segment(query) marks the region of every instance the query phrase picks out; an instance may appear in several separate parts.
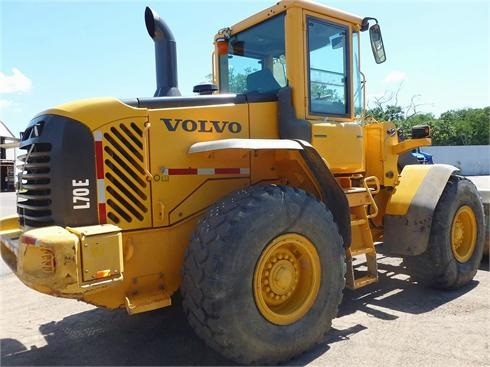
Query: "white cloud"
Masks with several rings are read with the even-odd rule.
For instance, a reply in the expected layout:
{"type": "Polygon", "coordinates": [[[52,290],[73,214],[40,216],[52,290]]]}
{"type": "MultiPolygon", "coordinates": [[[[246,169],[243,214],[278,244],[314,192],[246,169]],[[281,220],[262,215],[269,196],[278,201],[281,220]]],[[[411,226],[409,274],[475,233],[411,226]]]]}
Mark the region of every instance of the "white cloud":
{"type": "Polygon", "coordinates": [[[390,83],[401,82],[407,80],[407,76],[405,72],[395,70],[395,71],[390,72],[384,79],[383,82],[386,83],[390,83]]]}
{"type": "Polygon", "coordinates": [[[8,75],[0,72],[0,93],[6,94],[10,93],[21,92],[28,92],[32,87],[32,81],[17,68],[12,68],[12,74],[8,75]]]}

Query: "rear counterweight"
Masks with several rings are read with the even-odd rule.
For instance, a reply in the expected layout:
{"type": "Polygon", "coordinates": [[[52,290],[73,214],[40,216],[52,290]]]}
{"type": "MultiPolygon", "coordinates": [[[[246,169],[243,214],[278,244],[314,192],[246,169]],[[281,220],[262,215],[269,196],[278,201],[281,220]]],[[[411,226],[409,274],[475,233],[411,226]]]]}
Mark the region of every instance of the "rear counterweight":
{"type": "Polygon", "coordinates": [[[21,171],[17,210],[20,218],[21,225],[29,227],[42,227],[50,225],[67,226],[84,226],[98,223],[97,214],[96,182],[94,156],[94,140],[91,131],[81,123],[69,118],[50,114],[39,116],[33,119],[22,135],[20,147],[26,153],[18,157],[23,163],[20,167],[21,171]]]}

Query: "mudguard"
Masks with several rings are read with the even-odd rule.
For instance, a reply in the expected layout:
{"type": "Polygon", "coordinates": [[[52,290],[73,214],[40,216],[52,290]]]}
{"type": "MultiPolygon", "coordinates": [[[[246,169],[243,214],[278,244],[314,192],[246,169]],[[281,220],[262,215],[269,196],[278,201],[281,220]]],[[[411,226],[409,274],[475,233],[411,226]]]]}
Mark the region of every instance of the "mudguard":
{"type": "Polygon", "coordinates": [[[266,149],[273,150],[297,150],[306,164],[312,174],[316,179],[322,192],[321,194],[324,202],[331,212],[338,227],[339,232],[343,239],[344,247],[350,246],[351,240],[351,231],[349,209],[347,198],[323,159],[312,145],[306,141],[301,140],[283,139],[224,139],[212,141],[194,143],[188,150],[189,154],[222,150],[233,149],[256,150],[266,149]]]}
{"type": "Polygon", "coordinates": [[[218,150],[235,149],[253,150],[268,149],[274,150],[277,149],[302,150],[303,148],[299,142],[293,140],[281,139],[223,139],[219,140],[200,142],[195,143],[189,148],[188,152],[189,154],[214,151],[218,150]]]}
{"type": "Polygon", "coordinates": [[[400,174],[400,182],[395,188],[386,208],[384,219],[384,246],[391,255],[418,255],[423,253],[427,248],[431,230],[433,213],[446,184],[450,176],[459,169],[453,166],[442,164],[432,165],[406,165],[400,174]]]}

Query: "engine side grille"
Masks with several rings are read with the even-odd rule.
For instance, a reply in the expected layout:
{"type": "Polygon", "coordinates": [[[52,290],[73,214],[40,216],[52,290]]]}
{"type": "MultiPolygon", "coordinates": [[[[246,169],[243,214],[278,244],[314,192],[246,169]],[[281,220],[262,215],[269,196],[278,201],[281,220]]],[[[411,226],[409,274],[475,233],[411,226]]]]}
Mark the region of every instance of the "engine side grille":
{"type": "Polygon", "coordinates": [[[20,219],[21,226],[40,227],[53,224],[51,188],[51,144],[47,143],[35,143],[21,148],[27,150],[27,153],[18,157],[21,163],[18,168],[21,170],[21,177],[18,195],[17,209],[20,219]]]}
{"type": "Polygon", "coordinates": [[[150,217],[148,208],[149,192],[149,185],[145,180],[143,136],[143,130],[134,122],[124,122],[112,126],[104,132],[104,150],[105,180],[106,186],[105,190],[108,221],[123,228],[139,227],[150,224],[150,217]]]}
{"type": "Polygon", "coordinates": [[[97,224],[97,219],[95,163],[92,155],[86,153],[94,151],[94,142],[92,133],[85,125],[78,121],[61,115],[45,114],[34,118],[22,134],[20,149],[25,153],[18,157],[20,164],[19,190],[17,197],[17,210],[21,225],[27,227],[42,227],[52,225],[76,227],[97,224]]]}

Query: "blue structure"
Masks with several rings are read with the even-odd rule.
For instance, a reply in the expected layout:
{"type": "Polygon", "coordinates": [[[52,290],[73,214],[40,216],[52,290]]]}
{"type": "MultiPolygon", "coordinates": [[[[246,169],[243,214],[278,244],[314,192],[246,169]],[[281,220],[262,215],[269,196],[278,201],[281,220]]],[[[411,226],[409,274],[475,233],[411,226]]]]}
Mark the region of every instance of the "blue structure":
{"type": "Polygon", "coordinates": [[[416,158],[420,164],[433,164],[433,162],[432,155],[428,153],[421,151],[420,148],[417,148],[412,151],[412,155],[416,158]]]}

